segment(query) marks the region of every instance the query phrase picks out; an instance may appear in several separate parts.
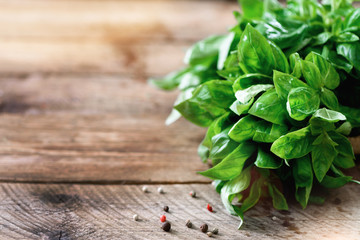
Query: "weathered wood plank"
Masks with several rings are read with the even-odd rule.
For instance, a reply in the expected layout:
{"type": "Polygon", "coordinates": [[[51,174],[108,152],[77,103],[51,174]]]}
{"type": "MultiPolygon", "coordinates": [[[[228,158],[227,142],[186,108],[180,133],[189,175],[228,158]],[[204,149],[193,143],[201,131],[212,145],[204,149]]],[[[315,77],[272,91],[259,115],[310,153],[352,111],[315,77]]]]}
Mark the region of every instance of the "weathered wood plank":
{"type": "Polygon", "coordinates": [[[102,185],[10,184],[0,184],[0,239],[157,239],[208,239],[208,237],[198,229],[201,224],[207,223],[211,229],[215,227],[219,228],[219,235],[214,236],[215,239],[332,239],[346,239],[353,240],[358,239],[360,232],[360,203],[357,199],[360,193],[360,187],[351,184],[343,188],[331,192],[326,203],[322,206],[310,205],[306,210],[302,210],[297,203],[290,203],[290,212],[280,212],[273,209],[269,200],[264,200],[257,206],[245,214],[245,224],[241,230],[237,230],[238,219],[228,214],[224,209],[219,196],[210,185],[167,185],[163,186],[166,193],[161,195],[156,192],[157,185],[149,186],[151,192],[146,194],[141,191],[141,186],[135,185],[107,186],[102,185]],[[159,216],[164,213],[162,209],[163,205],[168,205],[171,210],[166,215],[172,226],[172,231],[168,233],[163,232],[160,228],[159,216]],[[188,218],[195,224],[192,229],[185,228],[185,222],[188,218]],[[187,193],[194,189],[200,197],[192,199],[187,193]],[[207,202],[211,204],[216,212],[212,213],[206,209],[207,202]],[[131,218],[135,214],[139,214],[141,221],[136,222],[131,218]]]}
{"type": "Polygon", "coordinates": [[[184,57],[185,51],[191,44],[187,43],[159,43],[138,45],[133,41],[125,42],[121,39],[109,37],[100,41],[92,41],[91,39],[82,41],[68,41],[21,39],[5,40],[0,38],[0,73],[52,73],[72,72],[79,73],[85,72],[96,73],[115,73],[130,74],[140,76],[144,79],[149,75],[163,75],[175,70],[183,66],[182,58],[184,57]]]}
{"type": "Polygon", "coordinates": [[[175,100],[178,92],[164,92],[148,84],[143,79],[136,77],[100,74],[45,74],[33,73],[20,76],[4,76],[0,77],[0,112],[7,113],[41,114],[60,113],[97,114],[106,113],[119,114],[119,117],[140,117],[152,115],[157,116],[161,115],[160,123],[163,123],[171,110],[172,104],[175,100]]]}
{"type": "Polygon", "coordinates": [[[220,1],[120,1],[109,0],[103,1],[50,1],[38,0],[20,1],[0,1],[0,73],[69,72],[104,72],[132,74],[146,79],[149,75],[162,75],[181,67],[185,49],[195,41],[214,34],[226,33],[227,27],[235,23],[231,12],[238,8],[236,3],[232,3],[220,1]],[[222,21],[213,21],[220,18],[222,21]]]}
{"type": "Polygon", "coordinates": [[[0,5],[0,37],[12,39],[30,38],[37,39],[50,39],[64,41],[72,40],[99,39],[109,36],[116,38],[144,41],[154,40],[158,41],[177,40],[197,40],[212,34],[222,33],[235,22],[232,11],[239,10],[237,2],[219,1],[173,1],[119,0],[105,0],[99,1],[77,0],[65,0],[61,1],[51,0],[15,0],[11,1],[1,0],[0,5]]]}
{"type": "Polygon", "coordinates": [[[73,182],[204,182],[210,181],[195,172],[206,169],[206,165],[202,164],[196,153],[198,145],[204,134],[203,130],[184,121],[169,127],[165,127],[163,116],[157,117],[151,114],[140,116],[136,118],[110,114],[94,115],[62,114],[53,114],[49,115],[2,115],[0,119],[0,179],[9,181],[73,182]]]}

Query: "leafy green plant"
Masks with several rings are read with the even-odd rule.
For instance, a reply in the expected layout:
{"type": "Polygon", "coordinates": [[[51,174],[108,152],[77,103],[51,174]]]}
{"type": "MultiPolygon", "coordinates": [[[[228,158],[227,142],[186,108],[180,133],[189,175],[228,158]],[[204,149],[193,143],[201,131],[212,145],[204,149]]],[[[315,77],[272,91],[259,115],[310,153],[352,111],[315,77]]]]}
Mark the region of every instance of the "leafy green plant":
{"type": "Polygon", "coordinates": [[[240,216],[242,225],[243,213],[255,205],[262,196],[271,196],[275,209],[288,210],[288,205],[283,190],[284,186],[293,189],[297,201],[305,208],[311,199],[324,200],[311,191],[315,185],[327,188],[338,188],[351,181],[359,183],[350,176],[346,176],[340,169],[355,167],[355,156],[347,136],[355,136],[360,134],[360,59],[360,9],[353,8],[350,0],[325,0],[320,4],[314,0],[288,0],[286,8],[274,0],[240,0],[243,12],[234,14],[238,22],[225,36],[212,36],[197,43],[186,52],[185,62],[188,66],[159,80],[151,80],[151,83],[165,90],[178,88],[181,92],[166,123],[172,123],[182,116],[197,125],[209,128],[197,151],[203,162],[210,161],[213,167],[200,173],[214,181],[226,209],[232,214],[240,216]]]}

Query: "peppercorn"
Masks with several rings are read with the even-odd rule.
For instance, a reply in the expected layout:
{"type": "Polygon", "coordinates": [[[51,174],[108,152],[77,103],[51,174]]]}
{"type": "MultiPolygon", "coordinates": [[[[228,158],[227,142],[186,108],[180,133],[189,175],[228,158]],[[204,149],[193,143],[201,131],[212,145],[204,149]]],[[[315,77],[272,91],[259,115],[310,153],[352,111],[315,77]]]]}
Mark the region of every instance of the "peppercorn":
{"type": "Polygon", "coordinates": [[[168,222],[164,222],[166,223],[163,223],[161,227],[165,232],[169,232],[171,228],[171,224],[168,222]]]}
{"type": "Polygon", "coordinates": [[[196,197],[196,192],[194,191],[190,191],[189,195],[194,198],[196,197]]]}
{"type": "Polygon", "coordinates": [[[161,187],[158,188],[158,193],[163,194],[164,192],[163,188],[161,187]]]}
{"type": "Polygon", "coordinates": [[[208,237],[212,237],[213,233],[209,231],[210,232],[207,232],[208,237]]]}
{"type": "Polygon", "coordinates": [[[212,206],[209,204],[207,205],[207,209],[211,212],[213,212],[212,206]]]}
{"type": "Polygon", "coordinates": [[[208,225],[206,224],[204,224],[200,226],[200,230],[204,233],[206,233],[208,229],[208,225]]]}
{"type": "Polygon", "coordinates": [[[144,193],[148,193],[148,189],[147,186],[143,186],[142,189],[142,190],[144,193]]]}
{"type": "Polygon", "coordinates": [[[189,220],[186,221],[186,225],[188,228],[192,228],[192,222],[189,220]]]}
{"type": "Polygon", "coordinates": [[[166,213],[167,212],[169,211],[169,207],[168,206],[164,206],[163,209],[166,213]]]}
{"type": "Polygon", "coordinates": [[[212,231],[213,234],[218,234],[218,228],[214,228],[212,231]]]}
{"type": "Polygon", "coordinates": [[[161,222],[165,222],[166,221],[166,217],[167,216],[164,215],[160,216],[160,220],[161,222]]]}

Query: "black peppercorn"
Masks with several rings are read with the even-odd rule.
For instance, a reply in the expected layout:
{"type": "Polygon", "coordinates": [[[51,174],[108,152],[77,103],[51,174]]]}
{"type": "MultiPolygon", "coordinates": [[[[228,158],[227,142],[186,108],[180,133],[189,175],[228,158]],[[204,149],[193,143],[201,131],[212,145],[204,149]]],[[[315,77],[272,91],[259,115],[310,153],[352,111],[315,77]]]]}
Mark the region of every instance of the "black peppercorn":
{"type": "Polygon", "coordinates": [[[186,225],[188,228],[192,228],[192,222],[189,220],[186,221],[186,225]]]}
{"type": "Polygon", "coordinates": [[[169,207],[168,206],[164,206],[163,209],[166,213],[167,212],[169,211],[169,207]]]}
{"type": "Polygon", "coordinates": [[[163,223],[161,227],[165,232],[169,232],[171,228],[171,224],[168,222],[164,222],[166,223],[163,223]]]}
{"type": "Polygon", "coordinates": [[[204,224],[200,226],[200,230],[204,233],[206,233],[208,230],[208,225],[206,224],[204,224]]]}

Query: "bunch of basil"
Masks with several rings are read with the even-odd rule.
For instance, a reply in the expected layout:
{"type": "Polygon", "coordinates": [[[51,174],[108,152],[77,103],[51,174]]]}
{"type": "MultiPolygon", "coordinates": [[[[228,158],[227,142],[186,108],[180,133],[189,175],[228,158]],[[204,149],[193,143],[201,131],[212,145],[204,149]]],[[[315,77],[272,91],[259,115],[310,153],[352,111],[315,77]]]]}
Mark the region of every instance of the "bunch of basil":
{"type": "Polygon", "coordinates": [[[230,29],[229,34],[222,36],[212,36],[195,44],[186,53],[185,62],[188,66],[159,80],[150,81],[158,87],[166,90],[177,88],[181,91],[175,103],[174,109],[166,121],[167,125],[177,120],[181,115],[195,124],[208,128],[206,135],[199,147],[198,152],[204,163],[210,159],[213,167],[200,173],[214,180],[216,187],[227,210],[231,213],[239,216],[242,224],[243,213],[257,203],[261,196],[271,195],[275,209],[289,209],[282,189],[293,189],[297,201],[305,208],[309,200],[324,201],[312,191],[314,185],[329,188],[337,188],[351,181],[359,183],[339,170],[354,167],[354,153],[347,136],[360,135],[360,9],[353,8],[351,0],[324,0],[321,4],[314,0],[289,0],[285,8],[275,0],[241,0],[242,14],[234,12],[238,24],[230,29]],[[233,204],[235,198],[240,204],[233,204]]]}

